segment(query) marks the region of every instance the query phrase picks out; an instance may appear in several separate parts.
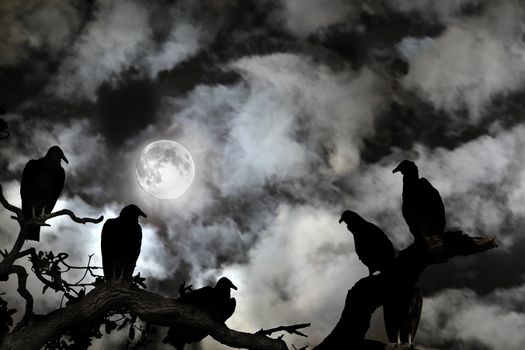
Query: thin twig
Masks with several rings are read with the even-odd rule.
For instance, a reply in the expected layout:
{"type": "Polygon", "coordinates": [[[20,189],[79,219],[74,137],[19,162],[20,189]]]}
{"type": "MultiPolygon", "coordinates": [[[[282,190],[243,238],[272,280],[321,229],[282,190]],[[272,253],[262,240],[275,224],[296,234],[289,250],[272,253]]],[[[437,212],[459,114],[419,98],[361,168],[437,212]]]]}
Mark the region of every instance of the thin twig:
{"type": "Polygon", "coordinates": [[[310,326],[312,324],[308,323],[303,323],[305,324],[299,324],[287,326],[281,326],[273,328],[266,330],[262,329],[255,333],[258,334],[266,335],[270,335],[273,333],[281,331],[285,331],[291,334],[296,334],[304,337],[308,336],[297,330],[300,329],[305,328],[310,326]]]}

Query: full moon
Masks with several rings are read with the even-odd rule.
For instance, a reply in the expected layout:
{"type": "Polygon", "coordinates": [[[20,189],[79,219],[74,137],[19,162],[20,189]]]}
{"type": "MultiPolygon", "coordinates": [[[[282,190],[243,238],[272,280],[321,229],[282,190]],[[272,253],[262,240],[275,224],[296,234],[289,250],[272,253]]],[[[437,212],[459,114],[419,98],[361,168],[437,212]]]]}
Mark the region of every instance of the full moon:
{"type": "Polygon", "coordinates": [[[178,197],[188,190],[194,180],[195,170],[193,159],[189,151],[179,143],[168,140],[160,140],[147,145],[142,152],[136,164],[136,175],[139,183],[146,192],[155,197],[161,199],[172,199],[178,197]]]}

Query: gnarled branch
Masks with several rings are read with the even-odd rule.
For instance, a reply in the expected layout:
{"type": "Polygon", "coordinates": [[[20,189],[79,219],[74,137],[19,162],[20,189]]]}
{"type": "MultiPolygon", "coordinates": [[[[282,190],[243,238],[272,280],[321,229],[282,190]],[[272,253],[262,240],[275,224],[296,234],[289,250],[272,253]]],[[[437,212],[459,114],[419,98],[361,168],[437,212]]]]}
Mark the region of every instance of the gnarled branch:
{"type": "Polygon", "coordinates": [[[157,325],[169,327],[180,325],[202,330],[221,343],[234,348],[247,348],[253,350],[288,350],[286,345],[281,339],[273,339],[260,334],[254,334],[236,331],[228,328],[225,324],[216,322],[196,307],[178,302],[174,299],[170,299],[141,289],[131,288],[129,284],[120,282],[113,282],[100,285],[87,294],[77,302],[66,307],[37,318],[6,336],[2,345],[3,349],[9,350],[20,349],[40,349],[44,344],[61,336],[70,329],[85,324],[96,322],[109,312],[117,310],[124,310],[139,317],[143,320],[157,325]]]}

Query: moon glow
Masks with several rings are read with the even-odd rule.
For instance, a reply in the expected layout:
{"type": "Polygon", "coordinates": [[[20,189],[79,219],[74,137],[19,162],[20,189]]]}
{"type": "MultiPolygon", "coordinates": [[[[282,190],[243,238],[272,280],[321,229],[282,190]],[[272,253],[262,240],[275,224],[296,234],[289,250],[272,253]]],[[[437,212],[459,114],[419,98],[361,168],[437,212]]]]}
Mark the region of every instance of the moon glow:
{"type": "Polygon", "coordinates": [[[181,195],[188,190],[194,180],[195,170],[193,159],[189,151],[184,147],[178,143],[170,140],[161,140],[148,144],[141,153],[136,165],[136,175],[139,183],[146,192],[155,197],[161,199],[173,199],[181,195]]]}

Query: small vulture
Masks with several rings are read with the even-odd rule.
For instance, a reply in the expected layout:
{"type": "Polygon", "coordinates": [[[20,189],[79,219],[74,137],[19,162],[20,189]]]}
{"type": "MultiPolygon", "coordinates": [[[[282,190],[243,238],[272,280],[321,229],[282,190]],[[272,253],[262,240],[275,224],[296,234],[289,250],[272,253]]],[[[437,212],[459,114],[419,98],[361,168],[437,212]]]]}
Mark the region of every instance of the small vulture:
{"type": "Polygon", "coordinates": [[[384,232],[380,228],[364,219],[356,213],[349,210],[343,212],[339,223],[344,221],[347,225],[348,230],[354,235],[355,250],[359,258],[368,268],[370,276],[376,271],[382,272],[387,268],[392,265],[395,259],[395,253],[391,242],[384,232]]]}
{"type": "Polygon", "coordinates": [[[101,244],[102,260],[104,275],[107,281],[123,279],[127,281],[131,281],[136,263],[140,253],[142,236],[142,230],[138,220],[139,216],[148,217],[145,213],[141,211],[138,206],[132,204],[123,208],[120,213],[119,217],[107,220],[104,225],[102,231],[101,244]]]}
{"type": "Polygon", "coordinates": [[[441,241],[439,237],[443,234],[446,222],[444,205],[439,193],[430,183],[426,178],[419,178],[418,169],[415,163],[404,159],[393,171],[393,173],[400,171],[403,175],[402,210],[403,215],[416,242],[425,242],[430,248],[441,241]]]}
{"type": "MultiPolygon", "coordinates": [[[[218,322],[223,323],[233,315],[236,306],[236,302],[235,298],[231,298],[231,289],[238,289],[227,277],[222,277],[217,282],[215,287],[208,286],[182,294],[178,300],[182,303],[193,305],[209,315],[214,320],[218,322]]],[[[200,341],[205,338],[208,334],[203,331],[190,328],[186,326],[170,327],[166,338],[162,341],[173,346],[178,350],[183,350],[186,344],[200,341]]]]}
{"type": "MultiPolygon", "coordinates": [[[[33,217],[51,213],[64,186],[65,174],[64,170],[61,166],[61,160],[68,161],[60,147],[56,146],[52,146],[44,157],[36,160],[30,160],[25,166],[22,176],[20,191],[22,203],[22,212],[25,220],[29,220],[33,217]]],[[[30,240],[39,241],[40,237],[40,226],[32,225],[28,229],[26,239],[30,240]]]]}

